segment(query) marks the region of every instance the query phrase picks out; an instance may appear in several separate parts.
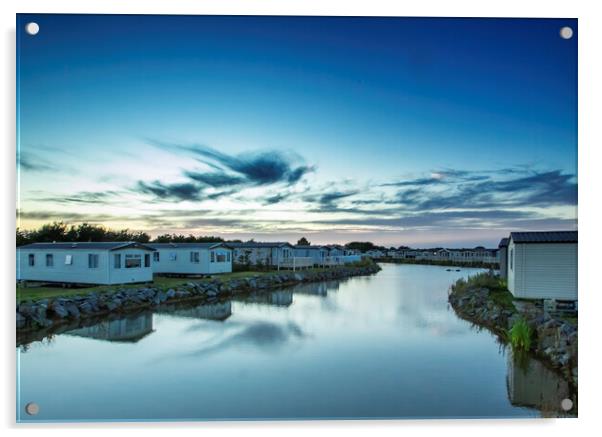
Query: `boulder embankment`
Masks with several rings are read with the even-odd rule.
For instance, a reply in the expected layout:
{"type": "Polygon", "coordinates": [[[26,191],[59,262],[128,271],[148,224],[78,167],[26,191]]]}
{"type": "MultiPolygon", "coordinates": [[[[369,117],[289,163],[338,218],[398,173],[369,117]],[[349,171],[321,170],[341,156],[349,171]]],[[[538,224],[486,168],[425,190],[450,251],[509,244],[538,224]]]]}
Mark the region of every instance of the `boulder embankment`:
{"type": "Polygon", "coordinates": [[[515,323],[522,320],[531,328],[532,338],[529,353],[533,354],[554,369],[562,373],[571,384],[577,385],[578,369],[577,353],[578,335],[576,317],[570,318],[545,310],[542,301],[515,300],[498,278],[490,274],[481,274],[479,278],[459,281],[451,287],[449,295],[449,302],[458,316],[479,326],[487,328],[494,333],[504,342],[510,342],[510,332],[515,323]]]}
{"type": "Polygon", "coordinates": [[[21,301],[16,304],[16,323],[18,333],[40,330],[50,331],[56,326],[73,324],[73,322],[110,315],[132,313],[145,308],[152,308],[168,303],[191,301],[198,302],[214,302],[221,298],[241,293],[255,292],[294,285],[305,282],[314,282],[334,280],[377,273],[381,269],[377,264],[367,264],[336,267],[324,270],[314,270],[278,272],[260,275],[249,272],[248,276],[226,279],[217,276],[211,279],[197,280],[182,279],[181,285],[167,289],[150,285],[142,285],[138,287],[121,287],[101,292],[90,292],[80,295],[39,299],[35,301],[21,301]]]}

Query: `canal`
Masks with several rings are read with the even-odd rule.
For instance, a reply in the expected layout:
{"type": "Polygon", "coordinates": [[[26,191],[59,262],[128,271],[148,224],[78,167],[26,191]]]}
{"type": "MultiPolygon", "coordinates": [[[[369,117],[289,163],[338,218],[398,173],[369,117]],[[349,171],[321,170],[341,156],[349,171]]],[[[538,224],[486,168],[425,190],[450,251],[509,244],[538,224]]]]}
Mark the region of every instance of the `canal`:
{"type": "Polygon", "coordinates": [[[479,269],[452,269],[435,266],[382,264],[383,270],[375,275],[325,283],[312,283],[205,305],[170,305],[157,310],[78,329],[18,346],[18,415],[20,421],[159,420],[364,418],[540,417],[553,414],[568,391],[567,383],[535,360],[521,360],[520,366],[492,334],[458,318],[447,304],[448,287],[458,278],[477,273],[479,269]],[[39,414],[30,417],[24,413],[24,406],[31,401],[39,405],[39,414]]]}

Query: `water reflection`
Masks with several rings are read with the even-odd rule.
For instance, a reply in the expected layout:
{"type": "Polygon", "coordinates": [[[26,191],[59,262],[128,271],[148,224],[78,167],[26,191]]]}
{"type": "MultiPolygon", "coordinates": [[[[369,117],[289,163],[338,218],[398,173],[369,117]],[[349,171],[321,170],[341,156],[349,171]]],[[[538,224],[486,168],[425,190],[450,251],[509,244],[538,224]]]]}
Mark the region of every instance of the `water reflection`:
{"type": "Polygon", "coordinates": [[[305,283],[296,285],[292,289],[292,294],[323,296],[327,296],[328,292],[334,292],[338,291],[341,281],[325,281],[327,282],[305,283]]]}
{"type": "Polygon", "coordinates": [[[507,382],[509,401],[516,406],[535,408],[541,411],[543,417],[574,416],[574,412],[564,412],[561,407],[561,402],[565,399],[572,399],[575,403],[575,398],[567,381],[557,373],[549,369],[541,362],[529,356],[523,354],[517,355],[508,353],[508,369],[507,382]]]}
{"type": "Polygon", "coordinates": [[[127,342],[134,343],[139,341],[148,335],[153,332],[153,316],[151,312],[147,312],[139,315],[108,321],[104,321],[94,325],[73,330],[66,332],[65,335],[84,337],[112,342],[127,342]]]}
{"type": "Polygon", "coordinates": [[[509,360],[493,335],[458,318],[447,304],[447,289],[452,282],[472,271],[448,272],[442,267],[386,265],[377,275],[322,283],[313,283],[206,304],[167,305],[146,313],[117,320],[85,322],[95,326],[68,326],[69,335],[54,332],[51,343],[34,342],[20,354],[19,411],[30,400],[44,405],[37,417],[24,416],[19,420],[194,419],[272,418],[529,417],[550,413],[567,392],[567,383],[535,361],[524,368],[509,360]],[[86,341],[89,337],[108,341],[86,341]]]}
{"type": "Polygon", "coordinates": [[[293,302],[293,291],[289,289],[284,290],[267,292],[259,292],[244,296],[237,297],[236,300],[242,301],[248,303],[267,305],[282,307],[289,307],[293,302]]]}
{"type": "Polygon", "coordinates": [[[232,315],[232,305],[231,301],[225,301],[208,304],[202,304],[191,307],[191,303],[160,306],[156,311],[157,313],[171,315],[177,317],[220,321],[224,321],[232,315]]]}
{"type": "Polygon", "coordinates": [[[236,349],[240,348],[261,350],[264,352],[274,351],[283,347],[293,340],[303,338],[304,334],[300,327],[295,323],[281,324],[266,322],[255,322],[247,324],[237,324],[235,328],[220,338],[210,340],[195,350],[186,355],[189,357],[201,357],[216,353],[223,353],[230,349],[236,349]]]}

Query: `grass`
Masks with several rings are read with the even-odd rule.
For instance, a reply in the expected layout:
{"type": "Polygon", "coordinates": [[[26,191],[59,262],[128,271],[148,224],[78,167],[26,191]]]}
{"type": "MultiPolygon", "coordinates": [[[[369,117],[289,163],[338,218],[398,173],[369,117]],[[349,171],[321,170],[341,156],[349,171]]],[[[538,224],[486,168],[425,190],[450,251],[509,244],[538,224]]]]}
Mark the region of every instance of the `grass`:
{"type": "Polygon", "coordinates": [[[462,278],[455,283],[452,287],[454,293],[463,294],[470,290],[485,288],[489,290],[491,300],[499,306],[505,309],[514,310],[514,296],[508,291],[506,281],[490,272],[483,272],[478,274],[470,276],[466,280],[462,278]]]}
{"type": "Polygon", "coordinates": [[[518,319],[513,325],[509,332],[509,338],[513,349],[524,351],[530,351],[531,345],[533,334],[533,330],[527,323],[524,319],[518,319]]]}
{"type": "MultiPolygon", "coordinates": [[[[75,288],[63,288],[59,285],[40,284],[40,286],[34,286],[24,287],[18,283],[16,290],[17,301],[20,302],[30,300],[34,301],[46,298],[77,296],[82,296],[93,292],[98,293],[110,293],[117,289],[130,288],[139,288],[142,284],[107,285],[75,288]]],[[[283,272],[290,272],[290,270],[284,270],[280,272],[274,270],[269,271],[241,271],[221,274],[210,277],[203,278],[183,277],[173,277],[155,276],[152,283],[149,286],[165,289],[173,288],[189,282],[196,282],[211,281],[217,279],[223,282],[235,279],[239,279],[254,276],[259,276],[274,275],[283,272]]],[[[374,262],[369,260],[355,263],[350,266],[354,267],[360,267],[370,265],[374,262]]],[[[309,269],[310,271],[317,272],[328,270],[328,268],[320,267],[309,269]]]]}

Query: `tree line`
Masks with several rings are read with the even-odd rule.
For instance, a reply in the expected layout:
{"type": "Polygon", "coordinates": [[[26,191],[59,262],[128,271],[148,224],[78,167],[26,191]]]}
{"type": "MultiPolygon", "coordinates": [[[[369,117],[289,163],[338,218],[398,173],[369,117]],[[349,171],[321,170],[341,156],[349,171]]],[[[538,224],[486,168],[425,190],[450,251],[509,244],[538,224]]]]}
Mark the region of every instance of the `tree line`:
{"type": "MultiPolygon", "coordinates": [[[[134,241],[142,243],[162,243],[225,242],[223,238],[215,236],[199,236],[170,233],[159,235],[153,239],[149,234],[141,231],[130,231],[129,229],[115,230],[99,225],[84,223],[77,225],[69,225],[62,222],[52,222],[34,230],[26,230],[16,229],[16,246],[39,242],[85,242],[118,241],[134,241]]],[[[377,246],[370,242],[352,242],[345,245],[346,248],[359,250],[363,252],[373,249],[386,250],[381,246],[377,246]]],[[[297,241],[297,245],[304,246],[312,245],[305,236],[297,241]]],[[[241,240],[226,240],[230,242],[241,242],[241,240]]]]}
{"type": "Polygon", "coordinates": [[[159,243],[172,242],[223,242],[223,238],[211,236],[203,236],[197,237],[193,235],[166,234],[160,235],[153,239],[149,234],[141,231],[130,231],[129,229],[117,230],[110,229],[100,225],[86,223],[82,223],[78,225],[68,225],[62,222],[55,222],[42,225],[39,229],[29,230],[16,229],[16,245],[19,246],[36,242],[85,242],[116,241],[134,241],[142,243],[155,242],[159,243]]]}

